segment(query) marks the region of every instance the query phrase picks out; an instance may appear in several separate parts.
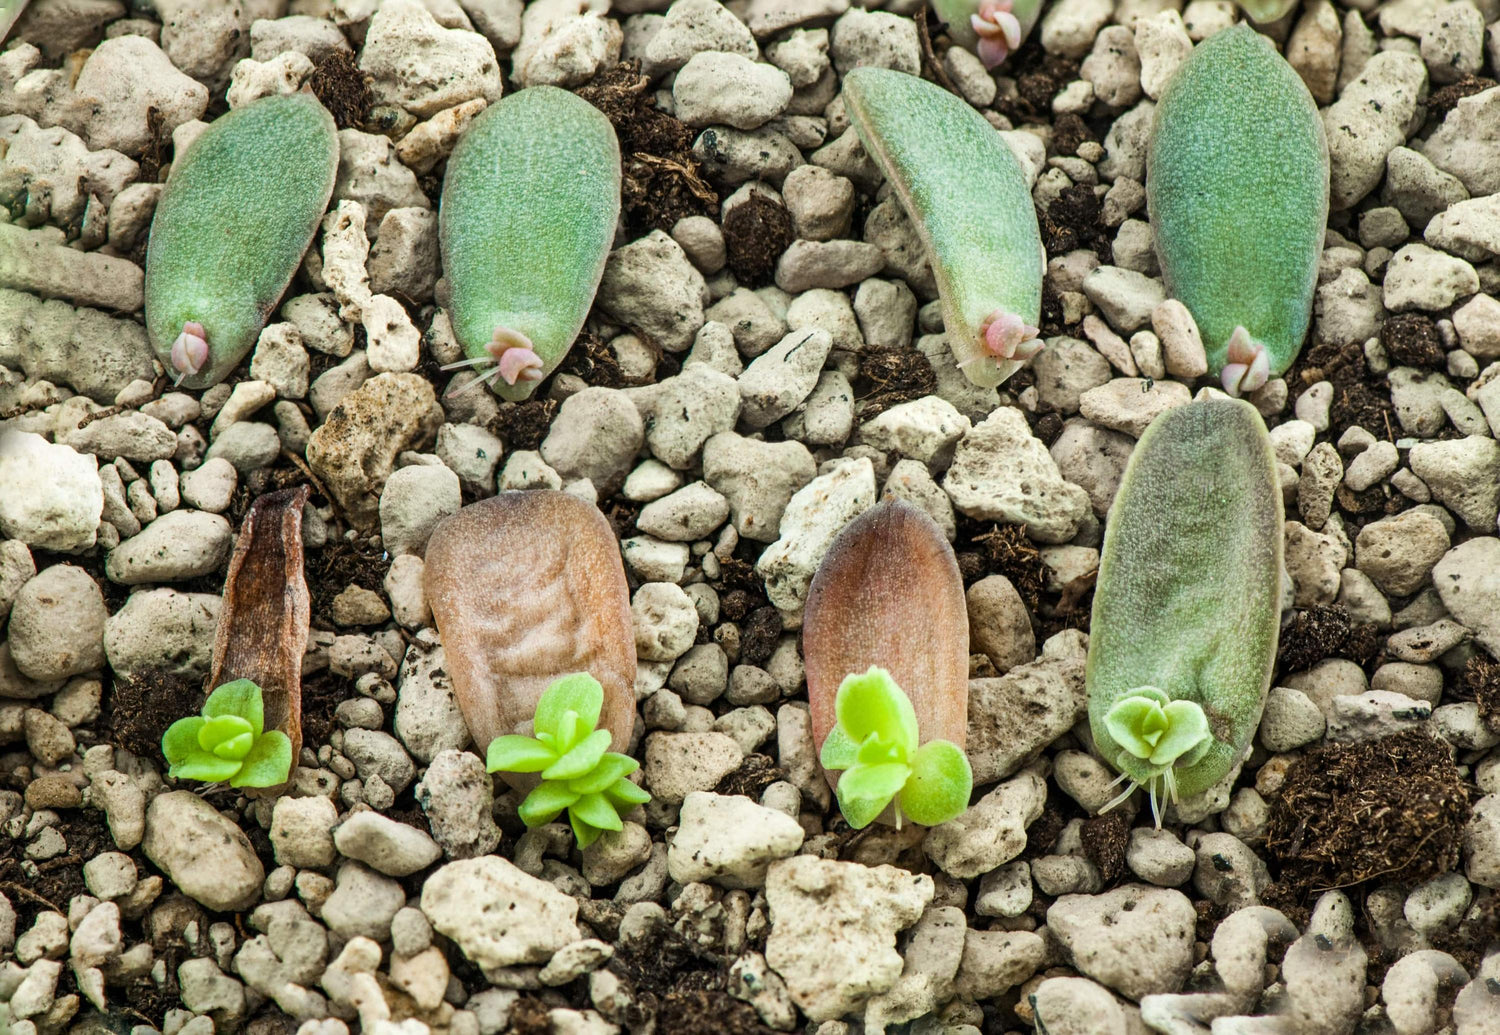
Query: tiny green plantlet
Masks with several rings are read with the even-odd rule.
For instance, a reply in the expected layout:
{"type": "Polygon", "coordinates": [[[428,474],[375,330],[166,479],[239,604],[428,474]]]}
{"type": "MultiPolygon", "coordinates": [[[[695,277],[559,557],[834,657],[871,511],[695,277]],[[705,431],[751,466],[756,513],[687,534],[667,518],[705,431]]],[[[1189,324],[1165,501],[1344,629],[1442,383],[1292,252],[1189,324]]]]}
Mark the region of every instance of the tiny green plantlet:
{"type": "Polygon", "coordinates": [[[1310,322],[1329,203],[1329,156],[1323,121],[1305,83],[1264,37],[1243,23],[1218,32],[1194,48],[1159,98],[1148,148],[1147,193],[1151,223],[1167,292],[1187,305],[1201,332],[1210,368],[1232,396],[1252,391],[1290,367],[1301,349],[1310,322]]]}
{"type": "Polygon", "coordinates": [[[865,147],[897,195],[924,243],[939,291],[947,336],[960,370],[976,385],[994,388],[1043,348],[1038,329],[1045,258],[1030,190],[1020,164],[996,129],[966,102],[930,82],[892,70],[864,66],[845,75],[843,95],[849,117],[865,147]]]}
{"type": "Polygon", "coordinates": [[[1151,424],[1133,451],[1108,518],[1094,598],[1086,675],[1091,730],[1099,753],[1117,769],[1129,788],[1104,808],[1112,808],[1139,787],[1147,790],[1158,827],[1163,803],[1200,794],[1226,776],[1241,761],[1258,726],[1273,668],[1279,629],[1282,556],[1282,503],[1273,450],[1260,415],[1246,401],[1202,400],[1166,412],[1151,424]]]}
{"type": "Polygon", "coordinates": [[[439,237],[454,333],[467,358],[443,368],[489,367],[469,385],[490,384],[503,399],[523,401],[562,361],[583,327],[603,273],[620,210],[621,170],[618,140],[608,119],[591,104],[560,88],[542,85],[521,90],[487,109],[468,129],[448,159],[439,214],[439,237]]]}
{"type": "Polygon", "coordinates": [[[204,390],[222,381],[255,345],[260,331],[300,265],[333,191],[339,152],[335,122],[327,110],[309,93],[266,97],[219,117],[176,158],[154,215],[148,243],[144,287],[146,325],[153,347],[177,385],[204,390]]]}
{"type": "Polygon", "coordinates": [[[994,69],[1004,62],[1018,47],[1034,26],[1040,13],[1043,0],[931,0],[932,7],[945,24],[947,33],[956,43],[975,50],[987,68],[994,69]]]}
{"type": "Polygon", "coordinates": [[[935,739],[919,746],[917,718],[910,699],[886,670],[872,665],[865,673],[846,675],[839,688],[835,704],[837,721],[823,744],[820,759],[824,769],[844,771],[835,790],[841,811],[852,828],[868,827],[895,799],[898,825],[902,815],[923,826],[935,826],[955,818],[967,808],[973,781],[971,767],[963,750],[948,740],[935,739]]]}
{"type": "Polygon", "coordinates": [[[262,689],[249,679],[238,679],[215,688],[204,704],[201,715],[179,719],[170,726],[162,738],[162,750],[170,765],[168,776],[214,783],[227,781],[232,787],[264,788],[277,786],[288,781],[293,760],[291,740],[280,730],[264,730],[262,689]]]}
{"type": "Polygon", "coordinates": [[[540,773],[541,783],[532,789],[519,808],[519,816],[528,828],[551,822],[566,810],[579,847],[586,848],[605,832],[622,830],[622,815],[651,799],[649,793],[626,778],[640,766],[634,758],[608,750],[612,738],[609,729],[596,729],[604,701],[602,684],[586,673],[575,673],[556,680],[539,698],[533,722],[534,736],[506,735],[495,738],[487,749],[488,772],[540,773]]]}

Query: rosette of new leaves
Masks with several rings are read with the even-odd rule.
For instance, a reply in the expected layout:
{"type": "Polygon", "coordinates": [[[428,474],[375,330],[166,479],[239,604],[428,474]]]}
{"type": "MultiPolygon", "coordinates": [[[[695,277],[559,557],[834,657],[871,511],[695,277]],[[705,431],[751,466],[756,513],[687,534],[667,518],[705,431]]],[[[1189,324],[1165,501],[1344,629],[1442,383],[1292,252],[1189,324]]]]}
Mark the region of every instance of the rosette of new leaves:
{"type": "Polygon", "coordinates": [[[649,793],[626,778],[640,766],[634,758],[608,750],[612,739],[609,729],[596,729],[604,701],[602,684],[586,673],[574,673],[552,683],[538,701],[533,722],[534,737],[507,735],[493,739],[486,754],[488,772],[540,773],[541,783],[530,792],[517,811],[528,828],[549,823],[566,810],[580,848],[589,846],[604,832],[622,830],[622,815],[651,799],[649,793]]]}
{"type": "Polygon", "coordinates": [[[919,746],[919,729],[912,703],[886,670],[873,666],[862,674],[850,674],[841,682],[835,704],[837,722],[823,744],[820,760],[826,770],[844,770],[835,789],[841,811],[851,826],[857,829],[870,825],[894,799],[900,813],[920,825],[933,826],[955,818],[967,808],[972,787],[972,771],[964,751],[950,741],[938,739],[919,746]]]}
{"type": "Polygon", "coordinates": [[[200,714],[175,721],[163,735],[162,750],[169,763],[169,776],[211,782],[227,782],[233,787],[275,787],[288,781],[293,761],[290,738],[279,730],[265,730],[262,690],[249,679],[238,679],[220,686],[210,694],[200,714]]]}

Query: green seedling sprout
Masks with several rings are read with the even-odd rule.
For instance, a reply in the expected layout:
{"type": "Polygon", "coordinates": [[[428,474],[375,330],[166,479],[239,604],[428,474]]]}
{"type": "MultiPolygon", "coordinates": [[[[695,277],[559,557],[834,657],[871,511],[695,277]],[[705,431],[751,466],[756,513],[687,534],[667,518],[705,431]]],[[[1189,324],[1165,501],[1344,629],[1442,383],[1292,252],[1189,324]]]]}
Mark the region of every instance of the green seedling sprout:
{"type": "Polygon", "coordinates": [[[279,730],[265,730],[262,689],[249,679],[239,679],[219,686],[210,694],[200,715],[176,720],[163,735],[162,750],[170,765],[168,776],[214,783],[227,781],[231,787],[273,788],[288,781],[293,760],[290,738],[279,730]]]}
{"type": "Polygon", "coordinates": [[[540,773],[541,783],[528,794],[518,811],[527,828],[553,822],[565,809],[579,846],[585,849],[604,832],[622,830],[622,815],[650,800],[650,794],[627,778],[640,764],[628,755],[607,751],[612,739],[609,729],[596,729],[604,702],[602,684],[586,673],[574,673],[554,681],[538,700],[532,727],[536,736],[508,735],[496,737],[487,748],[488,772],[540,773]]]}
{"type": "Polygon", "coordinates": [[[916,823],[931,827],[954,819],[967,808],[972,787],[972,771],[964,751],[951,742],[939,739],[918,746],[918,724],[911,701],[887,671],[873,665],[865,673],[847,675],[840,684],[835,703],[837,721],[823,744],[820,761],[826,770],[844,770],[835,790],[842,814],[855,830],[869,826],[895,799],[898,825],[902,814],[916,823]]]}

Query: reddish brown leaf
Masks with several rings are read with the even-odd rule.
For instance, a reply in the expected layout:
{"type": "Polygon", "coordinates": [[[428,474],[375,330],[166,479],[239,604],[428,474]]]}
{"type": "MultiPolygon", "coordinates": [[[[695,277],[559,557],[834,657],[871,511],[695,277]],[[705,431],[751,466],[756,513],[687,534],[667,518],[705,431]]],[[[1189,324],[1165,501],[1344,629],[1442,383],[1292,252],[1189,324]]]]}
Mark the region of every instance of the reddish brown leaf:
{"type": "Polygon", "coordinates": [[[921,742],[942,738],[964,747],[967,727],[968,623],[963,587],[954,552],[939,528],[923,511],[894,498],[877,505],[849,523],[834,540],[811,583],[803,622],[803,647],[814,737],[819,748],[835,723],[834,703],[839,685],[847,674],[864,672],[873,664],[887,669],[911,700],[918,718],[921,742]]]}
{"type": "Polygon", "coordinates": [[[599,509],[567,493],[545,490],[507,492],[465,507],[439,524],[427,544],[424,587],[445,648],[446,665],[469,730],[482,753],[495,736],[529,732],[537,700],[550,683],[562,675],[586,670],[603,685],[605,699],[600,728],[611,729],[613,751],[626,750],[635,718],[634,684],[636,661],[628,588],[615,535],[599,509]]]}

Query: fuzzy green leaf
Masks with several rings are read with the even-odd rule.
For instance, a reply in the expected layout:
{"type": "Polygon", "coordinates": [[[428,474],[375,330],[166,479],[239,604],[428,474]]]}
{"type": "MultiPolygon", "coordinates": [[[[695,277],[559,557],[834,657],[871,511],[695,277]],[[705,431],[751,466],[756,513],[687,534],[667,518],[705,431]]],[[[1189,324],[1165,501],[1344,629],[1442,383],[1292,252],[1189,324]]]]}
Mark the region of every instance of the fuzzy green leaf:
{"type": "Polygon", "coordinates": [[[542,772],[543,779],[565,781],[581,778],[591,772],[599,763],[611,744],[611,731],[601,729],[595,731],[582,739],[564,755],[542,772]]]}
{"type": "Polygon", "coordinates": [[[261,735],[245,758],[238,773],[229,779],[230,786],[264,788],[278,786],[287,782],[290,777],[293,761],[290,738],[279,730],[270,730],[261,735]]]}
{"type": "MultiPolygon", "coordinates": [[[[1237,325],[1246,327],[1251,345],[1265,348],[1272,377],[1290,368],[1302,346],[1310,324],[1330,201],[1330,165],[1323,118],[1301,77],[1266,39],[1245,23],[1218,32],[1194,47],[1159,98],[1148,148],[1146,186],[1150,221],[1168,296],[1179,299],[1193,315],[1202,337],[1211,374],[1219,376],[1227,362],[1229,341],[1237,325]]],[[[1241,5],[1267,14],[1283,1],[1241,5]]],[[[1361,187],[1356,196],[1335,199],[1340,208],[1359,200],[1367,188],[1361,187]]]]}
{"type": "Polygon", "coordinates": [[[962,98],[915,76],[877,67],[862,67],[845,74],[842,93],[848,116],[865,148],[896,193],[925,246],[939,290],[948,342],[966,377],[985,388],[998,385],[1023,365],[1019,361],[994,359],[983,349],[981,327],[997,310],[1016,315],[1024,324],[1038,326],[1045,260],[1030,187],[1017,159],[996,129],[962,98]]]}
{"type": "Polygon", "coordinates": [[[917,719],[910,700],[886,670],[873,666],[863,674],[849,674],[841,682],[835,701],[835,712],[838,724],[852,740],[861,744],[872,735],[902,749],[906,755],[916,750],[918,741],[917,719]]]}
{"type": "Polygon", "coordinates": [[[1157,740],[1148,760],[1154,765],[1168,765],[1211,738],[1208,720],[1201,707],[1193,701],[1173,701],[1161,710],[1166,722],[1164,733],[1157,740]]]}
{"type": "Polygon", "coordinates": [[[557,761],[557,755],[551,748],[534,738],[517,735],[505,735],[492,740],[487,750],[486,767],[488,772],[532,773],[541,771],[557,761]]]}
{"type": "Polygon", "coordinates": [[[571,790],[563,783],[544,781],[529,793],[518,808],[518,815],[526,826],[532,827],[551,822],[564,810],[578,800],[580,796],[571,790]]]}
{"type": "MultiPolygon", "coordinates": [[[[525,335],[543,364],[542,374],[550,374],[567,354],[589,313],[613,241],[620,207],[621,179],[619,144],[610,122],[597,108],[566,90],[542,84],[509,94],[474,120],[448,159],[439,216],[439,234],[443,268],[451,284],[450,313],[455,336],[469,358],[482,359],[496,331],[503,328],[525,335]]],[[[514,401],[529,397],[537,383],[522,381],[511,387],[497,378],[490,383],[501,396],[514,401]]]]}
{"type": "Polygon", "coordinates": [[[1134,782],[1145,786],[1160,770],[1151,757],[1173,734],[1166,728],[1150,743],[1125,719],[1132,708],[1144,712],[1191,702],[1203,711],[1212,736],[1177,757],[1172,775],[1179,796],[1195,796],[1222,778],[1244,753],[1258,726],[1275,659],[1279,631],[1282,558],[1282,499],[1273,450],[1260,415],[1246,401],[1207,398],[1165,412],[1150,425],[1133,450],[1108,517],[1094,597],[1086,674],[1090,726],[1100,756],[1116,763],[1134,782]],[[1114,711],[1131,698],[1146,699],[1121,713],[1114,711]]]}
{"type": "Polygon", "coordinates": [[[899,806],[912,821],[925,826],[935,826],[955,818],[967,809],[973,786],[972,769],[964,751],[949,741],[935,740],[923,745],[911,759],[911,773],[899,795],[899,806]]]}
{"type": "Polygon", "coordinates": [[[904,785],[910,774],[909,766],[897,763],[873,766],[856,766],[846,771],[837,783],[836,794],[842,813],[853,828],[861,829],[877,818],[904,785]]]}
{"type": "Polygon", "coordinates": [[[187,322],[202,324],[210,352],[207,364],[181,384],[197,391],[221,382],[255,345],[258,335],[295,274],[325,212],[335,181],[339,152],[335,120],[311,92],[266,97],[217,117],[175,160],[151,222],[144,280],[145,322],[153,348],[170,375],[175,375],[170,349],[187,322]]]}
{"type": "MultiPolygon", "coordinates": [[[[561,677],[553,682],[538,700],[533,725],[535,731],[557,735],[567,712],[574,711],[583,728],[591,732],[597,726],[603,705],[603,689],[600,683],[587,673],[581,672],[561,677]]],[[[573,745],[558,743],[557,748],[563,753],[573,745]]]]}

